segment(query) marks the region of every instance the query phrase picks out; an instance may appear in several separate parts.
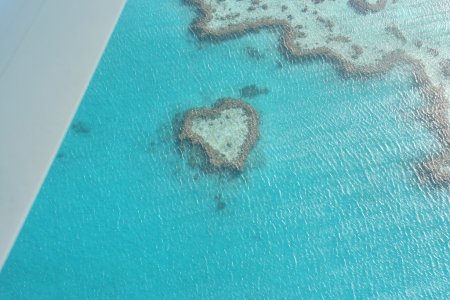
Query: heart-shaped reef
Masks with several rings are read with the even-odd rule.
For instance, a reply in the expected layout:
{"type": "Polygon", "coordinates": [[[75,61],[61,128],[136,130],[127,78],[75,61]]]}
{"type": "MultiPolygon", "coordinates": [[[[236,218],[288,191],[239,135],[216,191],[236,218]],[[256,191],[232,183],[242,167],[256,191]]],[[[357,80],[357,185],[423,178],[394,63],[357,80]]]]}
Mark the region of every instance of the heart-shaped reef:
{"type": "Polygon", "coordinates": [[[241,100],[231,99],[221,99],[211,108],[199,108],[190,110],[185,113],[179,137],[181,141],[186,140],[190,141],[194,145],[200,145],[207,155],[210,165],[216,168],[227,168],[239,171],[243,170],[248,155],[258,139],[259,135],[259,119],[258,114],[253,107],[241,100]]]}

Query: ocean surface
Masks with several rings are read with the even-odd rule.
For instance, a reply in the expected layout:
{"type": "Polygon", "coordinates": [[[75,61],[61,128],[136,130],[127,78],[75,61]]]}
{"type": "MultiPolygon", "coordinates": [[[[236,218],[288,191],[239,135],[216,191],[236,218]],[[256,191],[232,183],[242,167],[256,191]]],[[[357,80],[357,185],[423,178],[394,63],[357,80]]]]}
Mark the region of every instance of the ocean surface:
{"type": "Polygon", "coordinates": [[[289,299],[312,298],[340,299],[355,298],[449,298],[449,190],[418,183],[414,164],[439,150],[439,144],[412,112],[422,106],[423,101],[407,68],[399,67],[385,75],[366,79],[342,77],[330,63],[320,60],[298,63],[288,62],[278,50],[279,33],[266,30],[218,43],[200,42],[189,30],[189,25],[196,16],[195,11],[177,0],[158,1],[129,0],[23,229],[0,276],[0,299],[289,299]],[[253,84],[268,89],[269,93],[246,99],[260,114],[260,139],[248,158],[247,167],[241,175],[205,174],[178,151],[173,125],[176,116],[193,107],[210,107],[219,97],[240,97],[240,88],[253,84]],[[257,50],[258,55],[248,55],[248,49],[257,50]]]}

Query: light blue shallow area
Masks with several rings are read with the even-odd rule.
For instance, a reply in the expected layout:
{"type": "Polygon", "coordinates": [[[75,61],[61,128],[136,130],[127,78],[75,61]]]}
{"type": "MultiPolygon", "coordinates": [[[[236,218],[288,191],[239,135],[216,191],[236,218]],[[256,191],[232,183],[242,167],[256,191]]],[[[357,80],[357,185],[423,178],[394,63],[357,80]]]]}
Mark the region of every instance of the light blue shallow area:
{"type": "Polygon", "coordinates": [[[0,278],[0,299],[111,299],[118,298],[139,299],[262,299],[402,297],[445,298],[448,294],[448,249],[449,191],[418,184],[413,164],[438,150],[438,144],[412,113],[422,102],[409,74],[400,68],[378,79],[344,79],[327,62],[319,61],[296,64],[287,62],[277,50],[278,33],[265,31],[217,44],[201,43],[187,30],[195,11],[176,0],[162,1],[130,0],[127,5],[77,114],[0,278]],[[239,88],[251,84],[269,88],[269,94],[247,100],[261,115],[261,138],[250,156],[246,170],[241,176],[233,177],[202,173],[189,165],[188,157],[179,155],[171,124],[175,116],[192,107],[210,106],[220,97],[239,97],[239,88]],[[244,50],[248,45],[256,48],[265,56],[259,60],[249,57],[244,50]],[[224,210],[216,210],[218,197],[227,205],[224,210]]]}

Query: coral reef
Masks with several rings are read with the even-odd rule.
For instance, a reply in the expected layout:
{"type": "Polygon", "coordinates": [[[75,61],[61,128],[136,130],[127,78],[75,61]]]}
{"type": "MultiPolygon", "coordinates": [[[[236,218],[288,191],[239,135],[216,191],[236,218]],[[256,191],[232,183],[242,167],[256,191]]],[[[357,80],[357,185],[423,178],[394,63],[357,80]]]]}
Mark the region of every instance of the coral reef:
{"type": "MultiPolygon", "coordinates": [[[[185,0],[185,2],[196,7],[200,16],[193,22],[191,28],[199,39],[217,42],[231,38],[235,38],[250,32],[256,32],[262,29],[276,30],[281,33],[280,48],[287,58],[293,61],[301,61],[312,58],[321,58],[332,62],[344,75],[361,77],[388,72],[396,65],[403,64],[411,66],[413,77],[420,88],[425,103],[424,107],[415,113],[434,134],[442,147],[442,153],[420,164],[422,170],[427,172],[420,172],[422,181],[432,182],[436,184],[449,186],[450,178],[450,171],[446,168],[437,167],[450,152],[449,95],[450,86],[448,80],[449,66],[446,48],[448,33],[443,31],[442,35],[432,34],[433,38],[442,36],[440,40],[430,40],[427,36],[423,40],[421,31],[415,32],[413,27],[397,23],[396,9],[390,8],[399,4],[395,2],[390,3],[388,8],[387,1],[379,0],[373,3],[361,0],[349,1],[350,6],[340,1],[304,1],[243,0],[239,1],[223,0],[219,1],[209,0],[185,0]],[[383,21],[376,19],[379,14],[371,14],[384,9],[383,21]],[[421,38],[413,41],[409,37],[421,38]]],[[[419,16],[428,10],[428,2],[418,2],[414,9],[421,9],[419,16]]],[[[442,13],[450,16],[450,8],[442,13]]]]}
{"type": "Polygon", "coordinates": [[[220,168],[227,168],[239,171],[243,170],[247,156],[255,144],[259,136],[259,131],[258,127],[259,119],[257,112],[248,104],[240,100],[230,99],[220,99],[213,108],[199,108],[188,111],[184,116],[179,137],[181,141],[187,140],[195,145],[200,145],[207,155],[210,165],[217,169],[220,168]]]}

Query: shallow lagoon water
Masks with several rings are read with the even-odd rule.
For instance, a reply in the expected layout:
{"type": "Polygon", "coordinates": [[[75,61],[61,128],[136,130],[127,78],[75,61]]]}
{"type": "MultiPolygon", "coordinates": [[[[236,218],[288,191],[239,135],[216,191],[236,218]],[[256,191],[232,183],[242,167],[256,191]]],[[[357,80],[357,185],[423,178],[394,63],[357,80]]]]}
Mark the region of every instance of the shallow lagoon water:
{"type": "Polygon", "coordinates": [[[321,61],[293,64],[284,60],[277,48],[278,33],[265,31],[216,44],[200,42],[187,30],[195,12],[177,1],[151,1],[133,0],[128,3],[32,210],[0,277],[0,298],[89,298],[217,298],[221,299],[262,298],[284,298],[411,297],[444,298],[448,293],[448,247],[449,191],[418,184],[413,163],[439,150],[439,144],[411,113],[423,103],[408,72],[399,67],[385,76],[368,79],[343,79],[329,63],[321,61]],[[211,106],[220,97],[239,97],[241,87],[252,84],[267,88],[270,92],[247,100],[261,114],[260,140],[250,155],[245,172],[240,176],[203,174],[178,153],[171,126],[174,116],[193,107],[211,106]],[[253,47],[263,54],[261,59],[249,57],[245,47],[253,47]]]}

